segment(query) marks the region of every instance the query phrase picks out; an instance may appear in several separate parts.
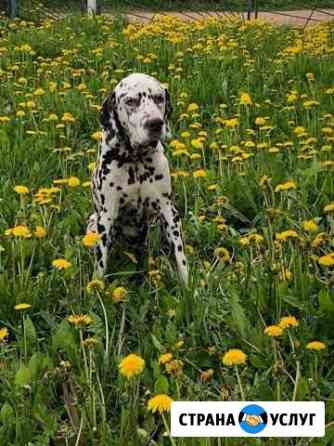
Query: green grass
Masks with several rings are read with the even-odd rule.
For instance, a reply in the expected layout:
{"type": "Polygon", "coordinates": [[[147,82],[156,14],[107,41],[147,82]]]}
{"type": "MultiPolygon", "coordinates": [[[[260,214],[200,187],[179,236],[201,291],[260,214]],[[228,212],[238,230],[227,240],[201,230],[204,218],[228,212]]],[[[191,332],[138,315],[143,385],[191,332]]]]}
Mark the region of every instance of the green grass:
{"type": "MultiPolygon", "coordinates": [[[[153,444],[163,446],[172,444],[164,429],[160,414],[153,415],[147,408],[148,399],[161,392],[176,400],[240,400],[243,391],[247,400],[325,400],[327,424],[334,420],[333,318],[334,314],[333,275],[333,212],[325,206],[333,202],[334,78],[333,23],[304,31],[253,23],[209,22],[197,25],[165,19],[151,27],[127,27],[121,19],[70,17],[63,21],[39,23],[1,21],[0,98],[0,194],[0,444],[20,446],[75,445],[145,446],[152,432],[158,431],[153,444]],[[137,265],[123,252],[115,251],[108,281],[91,293],[86,288],[94,276],[93,251],[82,244],[88,217],[92,211],[89,180],[97,152],[98,110],[106,94],[122,77],[133,71],[150,73],[168,84],[174,107],[172,119],[173,139],[167,145],[177,206],[181,213],[192,280],[188,290],[181,287],[172,258],[160,256],[158,227],[152,233],[149,250],[152,260],[143,286],[137,287],[130,277],[137,265]],[[118,370],[119,362],[130,353],[138,353],[145,361],[145,369],[129,382],[118,370]],[[223,363],[224,354],[231,348],[241,349],[247,356],[246,363],[238,366],[242,389],[238,383],[234,368],[223,363]],[[263,330],[288,315],[294,316],[300,324],[271,339],[263,330]],[[75,313],[88,316],[87,325],[77,328],[67,318],[75,313]],[[178,362],[159,364],[159,356],[169,351],[178,362]],[[57,270],[52,261],[61,258],[71,263],[69,269],[57,270]],[[320,351],[308,350],[307,344],[317,339],[327,347],[320,351]],[[117,302],[116,286],[126,289],[124,302],[117,302]],[[24,184],[30,192],[20,196],[13,187],[24,184]],[[13,307],[21,302],[32,306],[23,311],[13,307]],[[211,368],[214,374],[205,381],[202,374],[211,368]],[[45,236],[34,233],[37,225],[45,229],[45,236]],[[28,237],[18,236],[19,224],[28,237]]],[[[309,441],[286,439],[176,439],[177,446],[308,445],[309,441]]],[[[334,427],[328,427],[325,438],[312,440],[312,446],[333,445],[334,427]]]]}

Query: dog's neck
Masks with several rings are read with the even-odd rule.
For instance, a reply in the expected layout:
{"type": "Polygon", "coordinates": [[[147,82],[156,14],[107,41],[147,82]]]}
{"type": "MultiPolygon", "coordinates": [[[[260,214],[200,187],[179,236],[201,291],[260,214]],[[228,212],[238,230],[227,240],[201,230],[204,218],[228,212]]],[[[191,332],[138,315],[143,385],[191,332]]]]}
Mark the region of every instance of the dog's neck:
{"type": "Polygon", "coordinates": [[[108,129],[104,129],[102,138],[101,149],[101,154],[105,161],[106,162],[110,163],[114,161],[118,162],[118,167],[120,167],[126,163],[142,163],[150,159],[151,155],[156,151],[160,141],[154,142],[148,145],[141,145],[135,146],[131,145],[128,136],[123,133],[122,135],[116,133],[112,130],[108,129]]]}

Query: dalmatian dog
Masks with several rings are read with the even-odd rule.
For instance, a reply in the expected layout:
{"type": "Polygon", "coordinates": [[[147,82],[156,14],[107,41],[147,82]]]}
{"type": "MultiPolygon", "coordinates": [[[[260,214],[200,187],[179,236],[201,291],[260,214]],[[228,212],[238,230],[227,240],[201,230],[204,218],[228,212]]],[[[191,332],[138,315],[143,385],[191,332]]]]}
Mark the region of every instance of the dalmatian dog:
{"type": "Polygon", "coordinates": [[[188,285],[188,268],[184,250],[180,217],[173,203],[170,172],[168,163],[162,142],[169,133],[168,119],[171,113],[169,92],[154,78],[145,74],[133,73],[119,82],[114,91],[107,96],[101,108],[100,117],[102,128],[102,139],[96,168],[93,173],[92,184],[92,191],[95,213],[90,217],[87,232],[97,232],[100,236],[96,249],[96,271],[101,276],[105,275],[110,250],[121,239],[125,239],[134,249],[137,255],[142,258],[147,239],[149,228],[152,223],[159,220],[162,228],[163,234],[175,256],[179,275],[184,285],[188,285]]]}

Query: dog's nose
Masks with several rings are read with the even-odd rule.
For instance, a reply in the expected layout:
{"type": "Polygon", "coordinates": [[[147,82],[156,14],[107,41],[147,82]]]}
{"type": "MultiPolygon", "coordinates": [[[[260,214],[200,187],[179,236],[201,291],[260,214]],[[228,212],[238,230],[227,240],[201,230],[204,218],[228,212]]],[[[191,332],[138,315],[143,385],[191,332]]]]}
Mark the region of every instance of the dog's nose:
{"type": "Polygon", "coordinates": [[[156,132],[160,132],[162,129],[163,124],[163,120],[159,118],[154,118],[156,119],[151,119],[147,121],[146,120],[145,126],[149,131],[156,132]]]}

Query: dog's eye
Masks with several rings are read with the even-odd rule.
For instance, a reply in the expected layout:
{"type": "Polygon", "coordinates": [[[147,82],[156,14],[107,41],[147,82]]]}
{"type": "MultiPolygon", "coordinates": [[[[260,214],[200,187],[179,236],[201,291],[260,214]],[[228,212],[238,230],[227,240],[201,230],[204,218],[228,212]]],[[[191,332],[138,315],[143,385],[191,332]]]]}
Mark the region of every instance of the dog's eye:
{"type": "Polygon", "coordinates": [[[164,99],[163,95],[158,95],[154,96],[154,101],[159,104],[163,102],[164,100],[164,99]]]}
{"type": "Polygon", "coordinates": [[[125,101],[126,105],[131,106],[138,106],[139,104],[139,100],[136,98],[127,98],[125,101]]]}

